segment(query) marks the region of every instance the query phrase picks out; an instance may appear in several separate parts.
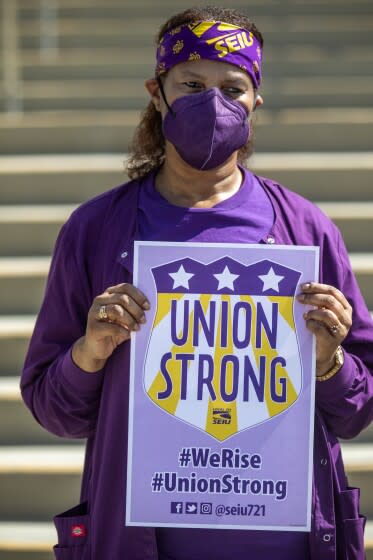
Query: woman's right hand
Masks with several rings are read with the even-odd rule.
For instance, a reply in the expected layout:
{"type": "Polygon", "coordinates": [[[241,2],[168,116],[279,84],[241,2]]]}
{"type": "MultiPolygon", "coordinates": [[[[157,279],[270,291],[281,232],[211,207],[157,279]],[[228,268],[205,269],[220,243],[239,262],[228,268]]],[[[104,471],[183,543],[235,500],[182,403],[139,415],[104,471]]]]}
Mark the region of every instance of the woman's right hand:
{"type": "Polygon", "coordinates": [[[141,324],[146,322],[145,313],[150,307],[149,302],[144,294],[137,288],[130,284],[126,283],[108,288],[105,292],[95,298],[88,314],[86,334],[75,343],[72,350],[73,361],[83,370],[89,372],[96,372],[103,368],[106,362],[118,345],[129,339],[132,331],[139,331],[141,324]]]}

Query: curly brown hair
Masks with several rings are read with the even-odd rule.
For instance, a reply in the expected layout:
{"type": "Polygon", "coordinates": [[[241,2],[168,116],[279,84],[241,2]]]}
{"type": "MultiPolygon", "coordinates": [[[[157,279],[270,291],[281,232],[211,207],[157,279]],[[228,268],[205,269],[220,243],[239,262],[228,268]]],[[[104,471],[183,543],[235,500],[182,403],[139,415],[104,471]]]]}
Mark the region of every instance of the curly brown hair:
{"type": "MultiPolygon", "coordinates": [[[[141,179],[150,172],[162,165],[165,157],[165,140],[162,129],[162,118],[160,113],[156,110],[151,100],[142,115],[140,122],[135,131],[129,150],[129,157],[126,164],[127,175],[132,179],[141,179]]],[[[176,27],[198,21],[221,21],[241,27],[253,33],[263,47],[263,36],[252,21],[245,15],[234,9],[212,6],[196,7],[188,9],[173,16],[162,25],[155,40],[157,45],[166,32],[176,27]]],[[[239,162],[242,163],[249,158],[253,151],[252,135],[247,144],[240,149],[238,155],[239,162]]]]}

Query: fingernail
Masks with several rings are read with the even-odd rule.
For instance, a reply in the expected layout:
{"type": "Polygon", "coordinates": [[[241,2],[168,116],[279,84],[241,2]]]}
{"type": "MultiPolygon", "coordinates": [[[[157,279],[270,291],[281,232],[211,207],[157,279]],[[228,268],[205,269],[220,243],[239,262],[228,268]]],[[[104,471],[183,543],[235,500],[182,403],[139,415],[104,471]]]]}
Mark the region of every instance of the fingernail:
{"type": "Polygon", "coordinates": [[[308,314],[306,311],[303,315],[304,319],[307,319],[308,315],[308,314]]]}
{"type": "Polygon", "coordinates": [[[304,289],[306,290],[308,289],[312,286],[311,285],[310,283],[306,283],[301,286],[303,290],[304,289]]]}
{"type": "Polygon", "coordinates": [[[144,314],[140,319],[140,323],[144,324],[145,322],[146,324],[146,318],[144,314]]]}
{"type": "Polygon", "coordinates": [[[298,301],[303,301],[305,300],[305,296],[304,294],[300,294],[296,296],[298,301]]]}
{"type": "Polygon", "coordinates": [[[139,329],[140,331],[140,326],[137,324],[135,324],[132,330],[138,331],[139,329]]]}
{"type": "Polygon", "coordinates": [[[148,310],[150,309],[150,305],[149,302],[144,302],[142,305],[143,309],[148,310]]]}

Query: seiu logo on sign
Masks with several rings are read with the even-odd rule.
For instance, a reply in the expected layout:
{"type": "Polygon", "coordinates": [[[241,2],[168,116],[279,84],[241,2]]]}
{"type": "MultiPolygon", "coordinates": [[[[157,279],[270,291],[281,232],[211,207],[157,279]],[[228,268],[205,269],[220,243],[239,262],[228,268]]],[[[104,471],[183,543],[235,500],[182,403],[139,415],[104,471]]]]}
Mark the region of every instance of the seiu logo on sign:
{"type": "Polygon", "coordinates": [[[157,290],[157,307],[144,365],[144,387],[152,401],[165,411],[222,441],[242,430],[268,420],[289,408],[298,399],[302,383],[302,369],[299,357],[293,312],[294,295],[300,274],[296,271],[269,261],[263,261],[246,266],[228,257],[206,264],[187,258],[154,268],[152,272],[157,290]]]}
{"type": "Polygon", "coordinates": [[[212,419],[213,424],[230,424],[231,422],[231,409],[229,408],[223,409],[225,408],[217,408],[219,409],[214,408],[212,414],[213,418],[212,419]]]}

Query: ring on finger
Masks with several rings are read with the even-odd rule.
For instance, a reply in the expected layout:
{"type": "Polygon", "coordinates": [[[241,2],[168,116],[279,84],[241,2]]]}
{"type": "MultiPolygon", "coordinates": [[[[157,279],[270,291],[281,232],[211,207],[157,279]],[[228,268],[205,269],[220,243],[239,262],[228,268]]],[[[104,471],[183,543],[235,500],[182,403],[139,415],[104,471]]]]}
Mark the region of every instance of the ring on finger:
{"type": "Polygon", "coordinates": [[[99,309],[98,316],[99,320],[104,320],[108,319],[107,308],[106,310],[106,305],[101,305],[99,309]]]}
{"type": "Polygon", "coordinates": [[[331,333],[331,334],[335,335],[338,332],[339,328],[338,324],[333,324],[335,325],[332,325],[329,329],[331,333]]]}

